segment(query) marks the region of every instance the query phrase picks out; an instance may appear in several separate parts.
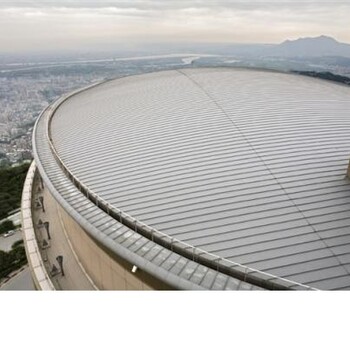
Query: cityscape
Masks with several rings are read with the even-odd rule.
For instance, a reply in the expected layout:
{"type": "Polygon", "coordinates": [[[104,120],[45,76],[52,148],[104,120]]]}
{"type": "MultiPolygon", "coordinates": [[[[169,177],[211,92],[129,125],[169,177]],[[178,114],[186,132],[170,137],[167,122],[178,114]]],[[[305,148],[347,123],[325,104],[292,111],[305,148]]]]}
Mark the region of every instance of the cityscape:
{"type": "MultiPolygon", "coordinates": [[[[84,59],[73,57],[67,63],[67,56],[55,62],[56,57],[51,57],[51,61],[44,62],[12,61],[10,57],[0,59],[0,166],[14,165],[31,160],[31,136],[36,119],[43,110],[53,101],[64,94],[87,85],[108,79],[168,69],[182,68],[186,66],[201,67],[214,67],[218,66],[233,67],[263,68],[284,71],[305,71],[326,72],[350,78],[350,57],[334,56],[316,56],[294,57],[292,53],[287,56],[268,52],[259,45],[252,45],[248,48],[235,45],[230,46],[206,45],[207,53],[200,53],[203,48],[201,44],[197,49],[195,45],[192,53],[181,53],[154,54],[144,51],[133,57],[114,57],[109,53],[103,57],[84,59]]],[[[127,52],[122,55],[127,56],[127,52]]]]}

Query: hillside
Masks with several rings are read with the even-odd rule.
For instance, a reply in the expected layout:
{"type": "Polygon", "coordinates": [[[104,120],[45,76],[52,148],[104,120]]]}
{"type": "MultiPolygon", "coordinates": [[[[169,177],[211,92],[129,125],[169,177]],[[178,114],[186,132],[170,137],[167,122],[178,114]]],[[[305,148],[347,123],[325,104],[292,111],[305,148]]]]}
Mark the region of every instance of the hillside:
{"type": "Polygon", "coordinates": [[[339,83],[345,84],[350,86],[350,78],[349,78],[345,76],[337,75],[330,72],[324,72],[306,71],[291,71],[294,73],[322,79],[327,80],[333,81],[339,83]]]}
{"type": "Polygon", "coordinates": [[[264,54],[268,56],[291,57],[312,57],[333,56],[350,57],[350,44],[341,43],[333,38],[326,36],[321,36],[313,38],[300,38],[296,40],[287,40],[280,44],[265,50],[264,54]]]}

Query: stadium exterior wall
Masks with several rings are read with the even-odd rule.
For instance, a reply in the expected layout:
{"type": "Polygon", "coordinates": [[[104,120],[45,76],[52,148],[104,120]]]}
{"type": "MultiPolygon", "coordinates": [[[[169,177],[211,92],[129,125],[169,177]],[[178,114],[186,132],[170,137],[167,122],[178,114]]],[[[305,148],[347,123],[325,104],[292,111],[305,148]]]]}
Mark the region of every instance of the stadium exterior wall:
{"type": "Polygon", "coordinates": [[[38,244],[35,231],[32,213],[33,209],[34,180],[37,174],[35,161],[33,161],[28,171],[22,193],[21,208],[22,229],[25,247],[33,282],[36,290],[56,290],[45,268],[42,256],[38,244]]]}
{"type": "Polygon", "coordinates": [[[74,251],[83,267],[98,289],[109,290],[143,290],[156,289],[158,290],[169,289],[170,287],[154,278],[142,270],[137,270],[135,274],[131,272],[133,265],[119,257],[111,254],[89,236],[85,230],[58,204],[58,214],[63,223],[69,239],[72,244],[74,251]]]}
{"type": "MultiPolygon", "coordinates": [[[[56,200],[48,190],[44,196],[45,209],[46,213],[53,207],[56,211],[55,215],[49,215],[51,226],[55,220],[60,225],[61,231],[65,234],[72,252],[81,268],[80,274],[84,274],[91,282],[93,289],[114,290],[146,290],[155,289],[159,290],[170,289],[170,286],[156,279],[152,276],[141,270],[137,270],[135,274],[131,272],[133,265],[114,254],[112,254],[90,237],[88,233],[68,214],[56,200]]],[[[63,288],[55,286],[45,263],[48,258],[41,245],[42,241],[36,234],[37,228],[35,217],[35,213],[36,209],[34,205],[38,190],[40,175],[38,172],[34,161],[33,161],[26,178],[22,196],[22,227],[23,227],[25,247],[28,259],[33,282],[37,290],[54,290],[63,288]]],[[[63,239],[56,236],[58,232],[51,232],[51,244],[54,245],[54,239],[63,239]]],[[[66,261],[63,266],[65,271],[70,270],[70,266],[65,267],[66,261]]],[[[64,257],[70,252],[62,251],[64,257]]],[[[70,289],[79,289],[72,285],[70,289]]]]}

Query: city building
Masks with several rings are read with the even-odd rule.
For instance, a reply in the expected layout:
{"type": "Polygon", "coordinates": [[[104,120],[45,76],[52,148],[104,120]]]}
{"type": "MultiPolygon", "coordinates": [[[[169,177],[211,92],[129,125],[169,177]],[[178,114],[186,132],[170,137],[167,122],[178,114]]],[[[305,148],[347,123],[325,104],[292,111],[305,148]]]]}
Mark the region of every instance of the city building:
{"type": "Polygon", "coordinates": [[[318,290],[350,289],[350,182],[346,174],[350,155],[350,90],[347,86],[299,75],[253,69],[227,68],[189,68],[125,77],[93,85],[62,97],[42,112],[33,130],[33,148],[34,160],[28,173],[22,196],[22,218],[26,249],[36,289],[175,289],[258,290],[265,289],[318,290]]]}

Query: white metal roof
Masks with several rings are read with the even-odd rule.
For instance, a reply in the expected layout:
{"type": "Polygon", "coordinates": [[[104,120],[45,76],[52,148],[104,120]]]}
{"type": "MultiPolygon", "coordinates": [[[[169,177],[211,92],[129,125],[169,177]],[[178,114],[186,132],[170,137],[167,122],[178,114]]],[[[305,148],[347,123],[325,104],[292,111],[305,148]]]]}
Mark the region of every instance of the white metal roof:
{"type": "Polygon", "coordinates": [[[52,142],[65,165],[84,184],[110,204],[149,226],[188,244],[232,261],[269,273],[321,289],[337,289],[350,288],[350,182],[345,176],[350,154],[350,91],[348,87],[316,79],[289,74],[245,69],[209,68],[167,71],[118,79],[80,93],[70,98],[59,107],[51,121],[52,142]]]}

